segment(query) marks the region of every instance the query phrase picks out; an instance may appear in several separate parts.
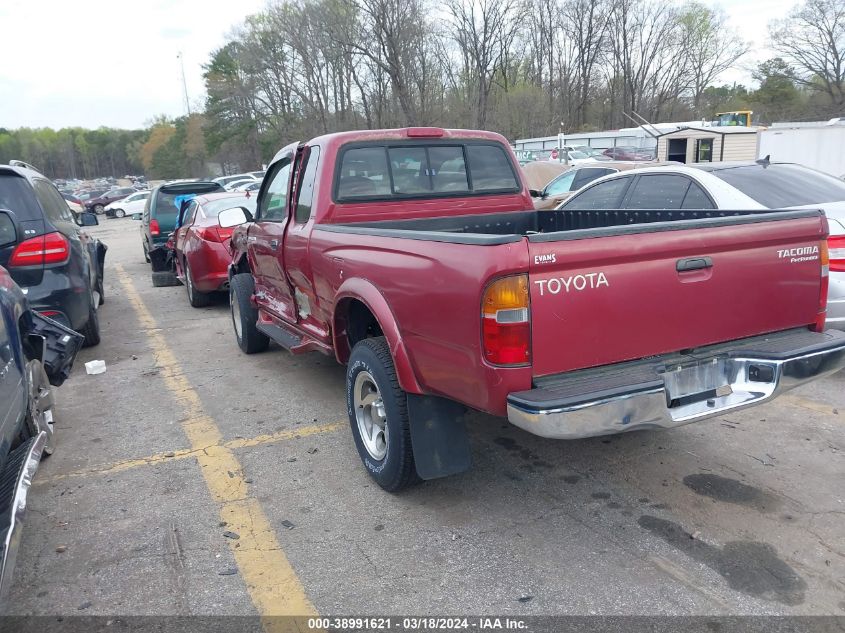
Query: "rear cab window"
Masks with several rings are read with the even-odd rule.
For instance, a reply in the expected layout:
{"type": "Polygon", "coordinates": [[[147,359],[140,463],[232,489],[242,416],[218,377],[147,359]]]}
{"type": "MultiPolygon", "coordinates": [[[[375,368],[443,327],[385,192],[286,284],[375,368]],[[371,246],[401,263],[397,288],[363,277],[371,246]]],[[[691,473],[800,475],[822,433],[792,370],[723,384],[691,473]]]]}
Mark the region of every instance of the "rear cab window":
{"type": "Polygon", "coordinates": [[[334,196],[337,203],[414,198],[431,198],[520,192],[521,184],[505,150],[500,144],[489,142],[458,142],[451,141],[441,143],[423,142],[352,145],[342,148],[335,175],[334,196]]]}

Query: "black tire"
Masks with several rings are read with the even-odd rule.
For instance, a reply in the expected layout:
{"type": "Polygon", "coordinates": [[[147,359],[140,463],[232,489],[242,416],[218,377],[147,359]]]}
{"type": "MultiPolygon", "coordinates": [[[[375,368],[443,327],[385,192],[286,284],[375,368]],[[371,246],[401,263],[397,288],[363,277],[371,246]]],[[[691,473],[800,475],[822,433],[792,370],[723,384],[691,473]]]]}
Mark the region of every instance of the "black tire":
{"type": "Polygon", "coordinates": [[[147,246],[146,241],[144,241],[143,246],[144,258],[146,263],[151,263],[151,262],[147,246]]]}
{"type": "Polygon", "coordinates": [[[152,284],[153,287],[164,287],[177,286],[181,284],[177,276],[171,271],[151,272],[152,284]]]}
{"type": "Polygon", "coordinates": [[[185,276],[185,285],[190,305],[196,308],[204,307],[208,306],[211,302],[212,297],[209,293],[205,293],[197,290],[193,282],[189,265],[186,258],[184,266],[185,276]]]}
{"type": "Polygon", "coordinates": [[[252,354],[265,351],[269,345],[269,338],[257,329],[258,311],[252,304],[250,300],[254,292],[254,281],[252,275],[248,273],[242,273],[233,276],[230,282],[229,301],[234,330],[238,345],[245,354],[252,354]]]}
{"type": "Polygon", "coordinates": [[[122,218],[126,215],[124,210],[122,209],[116,209],[114,212],[114,217],[118,218],[122,218]]]}
{"type": "Polygon", "coordinates": [[[93,212],[97,215],[101,215],[103,214],[105,209],[104,205],[100,204],[95,204],[93,208],[93,212]]]}
{"type": "Polygon", "coordinates": [[[397,492],[420,481],[416,471],[410,433],[406,393],[401,389],[387,342],[383,336],[360,341],[354,346],[348,363],[346,376],[348,413],[353,436],[359,455],[371,477],[387,492],[397,492]],[[358,421],[354,393],[357,378],[364,372],[373,378],[383,405],[386,418],[385,426],[387,430],[385,437],[386,450],[383,459],[376,459],[365,446],[358,421]]]}
{"type": "Polygon", "coordinates": [[[84,337],[83,347],[89,347],[98,345],[100,342],[100,331],[98,315],[96,310],[93,305],[93,297],[92,297],[89,309],[89,318],[85,325],[80,332],[84,337]]]}

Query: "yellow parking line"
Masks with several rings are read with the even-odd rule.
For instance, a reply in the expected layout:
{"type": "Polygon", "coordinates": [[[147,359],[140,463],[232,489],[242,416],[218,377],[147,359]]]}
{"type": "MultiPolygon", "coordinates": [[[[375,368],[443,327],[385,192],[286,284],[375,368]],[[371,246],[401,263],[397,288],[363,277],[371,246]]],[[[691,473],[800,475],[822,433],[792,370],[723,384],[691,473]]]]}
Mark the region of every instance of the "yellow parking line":
{"type": "Polygon", "coordinates": [[[221,433],[213,419],[204,413],[200,398],[179,368],[180,364],[123,267],[117,263],[116,274],[124,289],[125,295],[136,313],[142,327],[148,330],[149,341],[159,363],[175,370],[165,377],[165,385],[178,405],[183,409],[185,416],[182,427],[197,458],[208,489],[219,508],[220,516],[227,524],[227,529],[238,534],[241,538],[230,541],[230,548],[253,603],[264,620],[265,630],[297,630],[296,622],[280,619],[271,619],[266,616],[292,615],[303,616],[316,615],[316,610],[307,597],[302,585],[280,546],[273,528],[259,503],[249,496],[241,465],[231,448],[224,445],[221,433]]]}
{"type": "MultiPolygon", "coordinates": [[[[38,486],[49,484],[69,478],[118,473],[135,468],[152,465],[157,463],[195,457],[199,450],[205,450],[210,447],[204,447],[200,449],[183,449],[155,454],[139,458],[125,460],[37,479],[32,484],[38,486]]],[[[343,423],[330,423],[321,425],[310,425],[249,438],[238,438],[224,442],[222,446],[232,449],[253,447],[295,439],[299,439],[314,435],[333,432],[343,427],[343,423]]]]}
{"type": "Polygon", "coordinates": [[[252,438],[240,438],[228,441],[223,445],[229,448],[244,448],[283,441],[293,439],[298,439],[314,435],[332,432],[341,429],[344,425],[341,423],[338,422],[321,425],[311,425],[298,428],[279,431],[275,433],[262,435],[252,438]]]}

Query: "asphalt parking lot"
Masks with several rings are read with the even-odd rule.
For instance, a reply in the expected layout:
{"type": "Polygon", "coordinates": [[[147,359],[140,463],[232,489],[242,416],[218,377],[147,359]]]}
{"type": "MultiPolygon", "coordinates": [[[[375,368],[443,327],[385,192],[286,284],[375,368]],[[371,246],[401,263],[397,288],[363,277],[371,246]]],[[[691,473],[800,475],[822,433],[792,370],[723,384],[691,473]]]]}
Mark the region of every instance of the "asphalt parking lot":
{"type": "Polygon", "coordinates": [[[845,611],[845,378],[841,373],[796,390],[773,403],[669,432],[646,432],[571,442],[542,440],[482,413],[471,416],[474,468],[463,475],[426,483],[394,497],[372,482],[359,461],[345,418],[344,369],[320,354],[293,356],[273,345],[268,353],[247,357],[236,348],[225,297],[206,309],[190,308],[183,287],[153,288],[142,256],[137,221],[105,220],[91,231],[108,243],[101,345],[81,352],[72,376],[58,392],[57,453],[43,462],[34,483],[8,611],[12,615],[427,614],[650,614],[751,614],[842,615],[845,611]],[[105,359],[106,374],[86,376],[84,361],[105,359]]]}

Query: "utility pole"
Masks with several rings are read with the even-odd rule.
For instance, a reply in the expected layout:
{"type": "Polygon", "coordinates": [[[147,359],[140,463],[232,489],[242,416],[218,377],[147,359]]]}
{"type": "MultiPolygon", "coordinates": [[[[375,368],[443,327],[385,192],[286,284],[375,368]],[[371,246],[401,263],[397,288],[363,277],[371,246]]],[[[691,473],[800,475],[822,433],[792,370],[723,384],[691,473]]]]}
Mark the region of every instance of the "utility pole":
{"type": "Polygon", "coordinates": [[[184,67],[183,55],[181,51],[176,55],[180,62],[181,73],[181,77],[183,86],[185,105],[188,117],[191,113],[191,112],[184,67]]]}

